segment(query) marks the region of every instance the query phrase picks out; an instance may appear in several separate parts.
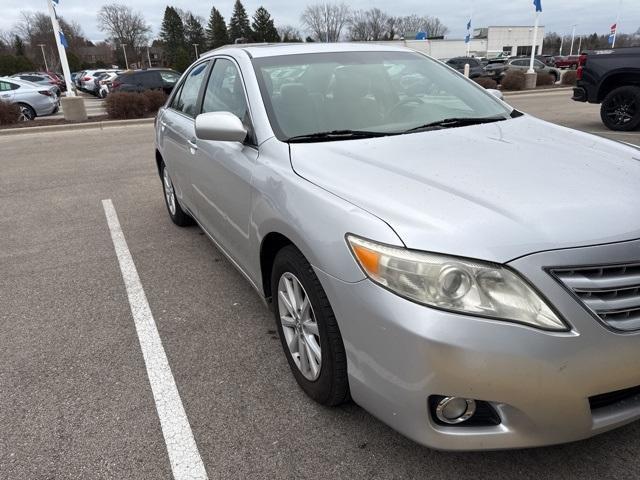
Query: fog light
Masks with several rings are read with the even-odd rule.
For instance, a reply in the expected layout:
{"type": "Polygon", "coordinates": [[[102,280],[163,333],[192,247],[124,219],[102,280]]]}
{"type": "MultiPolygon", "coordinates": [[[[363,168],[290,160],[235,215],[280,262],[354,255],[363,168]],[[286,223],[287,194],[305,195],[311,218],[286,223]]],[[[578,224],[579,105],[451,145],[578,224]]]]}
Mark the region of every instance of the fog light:
{"type": "Polygon", "coordinates": [[[438,402],[436,409],[436,416],[441,422],[449,424],[456,424],[464,422],[473,416],[476,410],[476,402],[472,399],[467,399],[460,397],[446,397],[438,402]]]}

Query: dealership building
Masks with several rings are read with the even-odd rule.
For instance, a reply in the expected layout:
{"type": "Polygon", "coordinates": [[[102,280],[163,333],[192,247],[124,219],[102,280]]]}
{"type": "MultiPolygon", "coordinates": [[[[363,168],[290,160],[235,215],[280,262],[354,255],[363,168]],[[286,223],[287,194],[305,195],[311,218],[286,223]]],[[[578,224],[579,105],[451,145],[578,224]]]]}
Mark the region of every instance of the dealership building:
{"type": "MultiPolygon", "coordinates": [[[[470,55],[477,57],[495,57],[502,54],[507,56],[518,55],[530,55],[533,48],[533,40],[534,26],[491,26],[490,27],[475,29],[472,36],[469,47],[470,55]]],[[[395,44],[399,42],[410,48],[427,54],[435,58],[442,59],[460,56],[466,56],[467,50],[467,45],[463,39],[430,39],[424,40],[403,39],[386,42],[376,42],[387,44],[395,44]]],[[[539,27],[536,45],[536,53],[541,54],[545,31],[543,26],[539,27]]]]}

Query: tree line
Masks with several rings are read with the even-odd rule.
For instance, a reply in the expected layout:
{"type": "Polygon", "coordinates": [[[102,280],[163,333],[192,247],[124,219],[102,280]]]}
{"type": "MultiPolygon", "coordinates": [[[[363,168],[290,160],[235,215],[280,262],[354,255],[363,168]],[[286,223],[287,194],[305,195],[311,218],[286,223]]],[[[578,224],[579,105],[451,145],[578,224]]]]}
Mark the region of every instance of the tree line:
{"type": "MultiPolygon", "coordinates": [[[[416,32],[425,32],[429,38],[441,38],[450,31],[439,18],[427,15],[394,16],[378,8],[354,9],[345,3],[316,3],[305,6],[300,16],[300,26],[307,36],[303,37],[297,27],[289,25],[276,26],[275,20],[267,9],[261,5],[250,17],[241,0],[235,0],[233,11],[227,22],[217,7],[212,7],[208,19],[172,6],[166,6],[158,35],[154,38],[152,28],[141,13],[126,5],[115,3],[103,5],[97,12],[98,27],[105,35],[105,41],[94,43],[86,38],[80,25],[59,17],[60,24],[69,45],[67,53],[72,71],[93,67],[102,68],[109,66],[100,60],[90,60],[83,54],[89,46],[93,53],[121,66],[125,65],[124,53],[130,65],[147,65],[149,45],[162,53],[161,64],[182,71],[202,52],[238,42],[335,42],[343,40],[358,41],[375,41],[415,38],[416,32]]],[[[0,76],[20,71],[44,68],[42,49],[49,60],[48,67],[53,70],[59,70],[57,50],[49,16],[44,12],[24,12],[11,32],[0,32],[0,76]]],[[[607,35],[594,34],[583,37],[582,50],[608,48],[607,35]]],[[[557,55],[560,49],[561,36],[552,32],[545,35],[544,52],[557,55]]],[[[640,28],[635,35],[619,34],[615,44],[620,47],[640,44],[640,28]]],[[[565,37],[563,53],[568,53],[570,40],[565,37]]],[[[577,37],[574,52],[579,48],[577,37]]]]}
{"type": "MultiPolygon", "coordinates": [[[[596,32],[589,35],[576,36],[574,39],[574,45],[573,54],[579,54],[578,48],[582,51],[604,49],[610,48],[609,39],[609,35],[600,35],[596,32]]],[[[543,53],[551,55],[559,55],[561,45],[563,55],[569,55],[571,47],[571,35],[564,35],[564,37],[555,32],[550,32],[545,35],[543,46],[543,53]]],[[[636,46],[640,46],[640,27],[635,34],[629,34],[619,33],[616,38],[616,48],[636,46]]]]}

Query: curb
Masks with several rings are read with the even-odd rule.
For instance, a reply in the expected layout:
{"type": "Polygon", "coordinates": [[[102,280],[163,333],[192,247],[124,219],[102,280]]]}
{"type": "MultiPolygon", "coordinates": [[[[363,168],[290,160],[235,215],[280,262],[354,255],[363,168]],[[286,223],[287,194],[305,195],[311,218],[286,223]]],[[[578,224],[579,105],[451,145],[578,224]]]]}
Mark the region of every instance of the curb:
{"type": "Polygon", "coordinates": [[[566,92],[573,91],[573,87],[556,87],[558,88],[541,89],[535,89],[516,91],[511,92],[503,91],[503,95],[506,97],[508,96],[531,95],[542,95],[546,93],[562,92],[566,92]]]}
{"type": "Polygon", "coordinates": [[[0,136],[7,136],[24,134],[43,133],[48,133],[62,131],[67,131],[91,129],[101,129],[112,127],[133,126],[150,124],[154,122],[155,118],[143,118],[141,119],[119,120],[111,120],[95,122],[90,122],[70,124],[51,125],[47,126],[38,126],[18,128],[0,129],[0,136]]]}

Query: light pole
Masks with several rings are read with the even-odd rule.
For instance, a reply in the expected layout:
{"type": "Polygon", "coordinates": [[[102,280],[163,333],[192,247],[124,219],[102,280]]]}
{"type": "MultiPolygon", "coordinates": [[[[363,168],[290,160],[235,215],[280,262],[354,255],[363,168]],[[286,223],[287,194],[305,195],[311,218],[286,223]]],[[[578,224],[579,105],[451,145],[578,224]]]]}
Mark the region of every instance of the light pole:
{"type": "Polygon", "coordinates": [[[122,43],[124,44],[121,44],[123,51],[125,63],[125,69],[129,70],[129,66],[126,51],[126,44],[122,43]]]}
{"type": "Polygon", "coordinates": [[[573,51],[575,36],[576,28],[577,24],[573,24],[572,27],[572,38],[570,52],[570,56],[573,55],[573,51]]]}
{"type": "Polygon", "coordinates": [[[564,39],[564,33],[561,37],[561,42],[560,47],[559,56],[562,56],[563,47],[564,39]]]}
{"type": "Polygon", "coordinates": [[[582,36],[579,36],[579,40],[578,53],[580,56],[581,52],[582,36]]]}
{"type": "Polygon", "coordinates": [[[196,61],[199,57],[198,48],[199,44],[195,43],[193,45],[195,49],[196,61]]]}
{"type": "Polygon", "coordinates": [[[45,48],[44,50],[45,44],[38,44],[38,45],[41,49],[43,57],[45,67],[45,71],[49,71],[45,53],[45,48]]]}
{"type": "Polygon", "coordinates": [[[150,55],[149,48],[147,45],[147,55],[149,66],[149,68],[152,68],[151,58],[150,55]]]}

